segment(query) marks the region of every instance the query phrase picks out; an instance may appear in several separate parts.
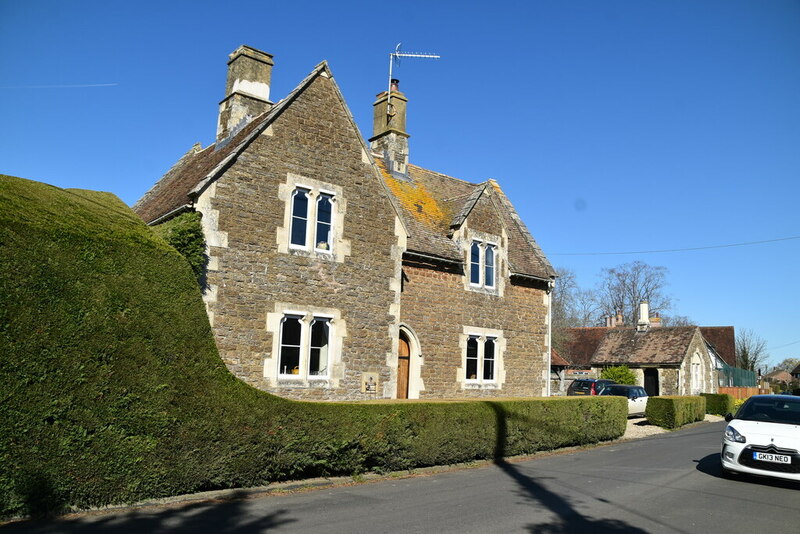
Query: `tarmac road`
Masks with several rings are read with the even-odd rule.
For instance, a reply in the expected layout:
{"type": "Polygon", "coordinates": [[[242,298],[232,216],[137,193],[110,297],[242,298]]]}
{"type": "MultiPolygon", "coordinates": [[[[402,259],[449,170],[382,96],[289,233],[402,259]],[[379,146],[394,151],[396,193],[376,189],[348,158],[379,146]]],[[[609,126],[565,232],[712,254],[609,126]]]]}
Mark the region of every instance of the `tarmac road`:
{"type": "Polygon", "coordinates": [[[722,479],[717,458],[725,422],[705,424],[642,439],[513,462],[501,462],[474,468],[399,479],[390,478],[358,485],[334,487],[293,494],[234,495],[226,501],[206,501],[76,515],[50,523],[19,523],[0,528],[2,532],[170,533],[175,532],[210,533],[232,532],[341,533],[361,532],[378,533],[513,533],[621,532],[636,533],[799,532],[800,484],[753,478],[722,479]]]}

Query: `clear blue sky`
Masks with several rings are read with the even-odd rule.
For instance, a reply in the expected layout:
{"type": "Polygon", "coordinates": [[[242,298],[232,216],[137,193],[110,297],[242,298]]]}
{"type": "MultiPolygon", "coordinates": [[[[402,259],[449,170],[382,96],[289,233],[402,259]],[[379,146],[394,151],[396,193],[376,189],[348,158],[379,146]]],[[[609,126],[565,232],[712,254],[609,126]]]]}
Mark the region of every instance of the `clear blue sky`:
{"type": "Polygon", "coordinates": [[[409,101],[408,125],[413,163],[471,181],[497,178],[553,264],[574,269],[582,286],[593,286],[601,268],[636,260],[667,267],[675,314],[685,315],[702,325],[727,325],[751,329],[766,339],[773,361],[800,356],[800,292],[797,278],[800,238],[749,246],[654,254],[574,255],[564,254],[693,248],[800,236],[800,1],[626,1],[426,2],[116,1],[0,0],[0,172],[57,185],[113,192],[132,205],[195,141],[208,145],[214,140],[218,102],[224,97],[227,54],[243,43],[275,54],[272,100],[285,96],[318,62],[326,58],[365,137],[370,135],[373,96],[386,88],[388,54],[400,41],[406,51],[439,53],[442,60],[406,60],[395,70],[409,101]]]}

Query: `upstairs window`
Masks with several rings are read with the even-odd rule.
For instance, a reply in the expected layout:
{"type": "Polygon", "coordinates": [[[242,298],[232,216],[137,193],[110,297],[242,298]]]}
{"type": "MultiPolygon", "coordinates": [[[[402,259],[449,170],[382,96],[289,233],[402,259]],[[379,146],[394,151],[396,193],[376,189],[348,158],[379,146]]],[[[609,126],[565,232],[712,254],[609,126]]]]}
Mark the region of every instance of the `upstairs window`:
{"type": "Polygon", "coordinates": [[[291,211],[290,248],[308,249],[312,248],[312,242],[314,251],[330,253],[333,245],[334,194],[313,191],[305,188],[297,187],[292,194],[291,211]]]}
{"type": "Polygon", "coordinates": [[[330,251],[332,243],[332,223],[333,201],[333,196],[329,194],[321,193],[317,200],[317,217],[315,243],[315,249],[321,251],[330,251]]]}
{"type": "Polygon", "coordinates": [[[470,283],[474,285],[481,285],[481,252],[480,243],[473,240],[470,251],[470,283]]]}
{"type": "Polygon", "coordinates": [[[497,246],[491,243],[486,243],[478,240],[472,242],[470,249],[470,285],[477,287],[482,287],[494,289],[496,285],[496,258],[497,246]]]}
{"type": "Polygon", "coordinates": [[[484,252],[484,285],[492,289],[495,285],[495,247],[492,245],[486,245],[484,252]]]}
{"type": "Polygon", "coordinates": [[[290,242],[292,246],[301,247],[305,247],[308,224],[309,191],[301,188],[296,188],[292,196],[291,238],[290,242]]]}

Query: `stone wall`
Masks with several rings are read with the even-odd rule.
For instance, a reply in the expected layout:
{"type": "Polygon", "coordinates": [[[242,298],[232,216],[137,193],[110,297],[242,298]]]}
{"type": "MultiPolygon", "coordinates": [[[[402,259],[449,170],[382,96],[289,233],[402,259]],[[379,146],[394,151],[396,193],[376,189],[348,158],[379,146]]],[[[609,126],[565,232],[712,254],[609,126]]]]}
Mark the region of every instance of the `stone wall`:
{"type": "Polygon", "coordinates": [[[387,363],[396,351],[397,317],[391,314],[399,297],[396,216],[360,142],[360,137],[330,78],[323,71],[272,124],[201,197],[197,207],[213,219],[215,232],[226,240],[213,240],[206,300],[222,360],[235,375],[254,386],[294,399],[367,399],[361,392],[362,372],[378,373],[378,397],[392,396],[392,369],[387,363]],[[285,309],[301,312],[329,311],[341,346],[340,360],[327,381],[281,380],[264,365],[277,365],[278,329],[274,317],[285,309]],[[291,180],[302,182],[304,177],[315,183],[330,184],[332,190],[342,192],[336,198],[342,233],[332,254],[309,251],[279,250],[287,212],[286,194],[279,194],[291,180]]]}
{"type": "Polygon", "coordinates": [[[424,389],[420,393],[420,398],[535,396],[545,396],[549,377],[547,353],[546,292],[541,288],[529,287],[507,282],[504,297],[465,290],[462,273],[452,270],[448,271],[418,262],[406,261],[403,268],[404,280],[401,301],[401,323],[409,327],[417,337],[424,364],[419,368],[424,389]],[[505,344],[503,358],[504,383],[498,388],[470,388],[459,382],[458,369],[463,368],[464,352],[460,342],[465,328],[501,330],[505,344]]]}

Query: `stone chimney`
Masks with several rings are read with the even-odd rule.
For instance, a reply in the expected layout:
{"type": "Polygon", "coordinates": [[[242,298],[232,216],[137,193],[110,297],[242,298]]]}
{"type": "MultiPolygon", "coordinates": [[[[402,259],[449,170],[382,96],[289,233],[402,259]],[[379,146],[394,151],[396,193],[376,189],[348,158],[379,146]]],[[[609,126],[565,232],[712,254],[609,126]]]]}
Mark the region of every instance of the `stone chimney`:
{"type": "Polygon", "coordinates": [[[649,319],[650,321],[650,328],[654,328],[661,327],[662,325],[662,320],[660,317],[659,313],[655,313],[654,316],[649,319]]]}
{"type": "Polygon", "coordinates": [[[408,153],[408,141],[409,135],[406,131],[406,111],[407,99],[403,93],[399,91],[399,81],[392,78],[390,91],[378,94],[374,105],[373,137],[369,139],[371,150],[384,157],[387,168],[393,173],[407,175],[408,153]]]}
{"type": "Polygon", "coordinates": [[[639,315],[636,327],[638,332],[645,332],[650,329],[649,309],[649,305],[647,301],[642,301],[639,306],[639,315]]]}
{"type": "Polygon", "coordinates": [[[219,105],[219,114],[217,130],[217,143],[236,133],[254,118],[273,107],[269,97],[273,56],[245,45],[242,45],[229,55],[226,91],[226,95],[219,105]]]}

